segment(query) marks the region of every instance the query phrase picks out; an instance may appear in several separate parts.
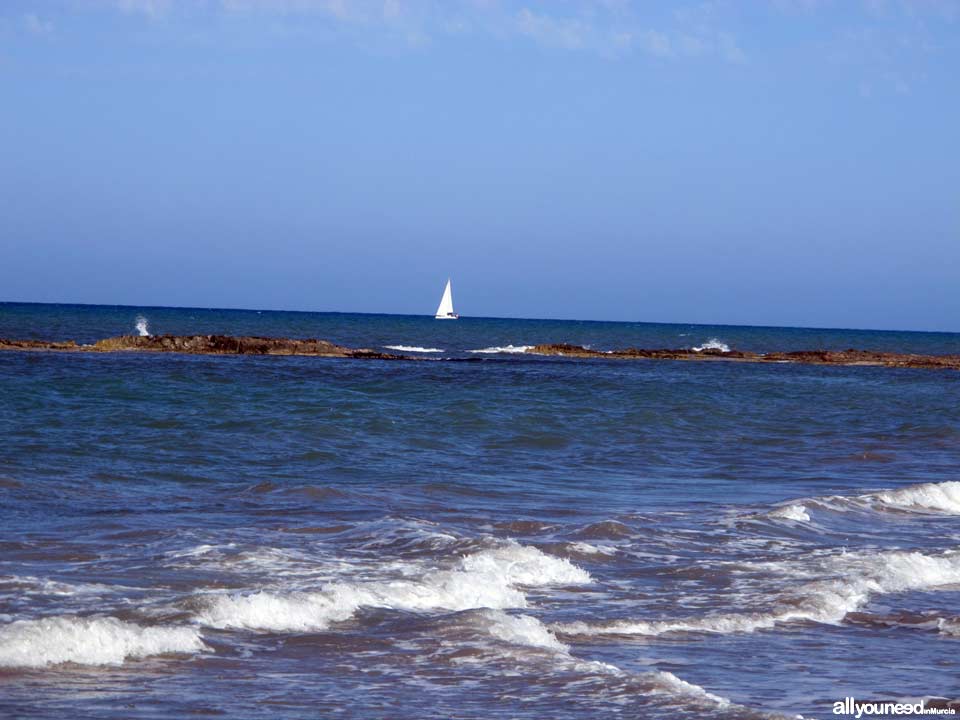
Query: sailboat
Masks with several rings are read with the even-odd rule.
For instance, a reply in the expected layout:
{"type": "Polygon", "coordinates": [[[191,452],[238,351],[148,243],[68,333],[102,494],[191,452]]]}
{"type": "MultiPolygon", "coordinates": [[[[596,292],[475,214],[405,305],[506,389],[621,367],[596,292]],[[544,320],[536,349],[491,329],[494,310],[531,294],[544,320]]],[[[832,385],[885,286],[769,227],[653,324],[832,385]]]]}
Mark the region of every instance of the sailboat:
{"type": "Polygon", "coordinates": [[[450,279],[448,278],[441,300],[435,315],[435,319],[458,319],[459,315],[454,312],[453,305],[451,285],[450,279]]]}

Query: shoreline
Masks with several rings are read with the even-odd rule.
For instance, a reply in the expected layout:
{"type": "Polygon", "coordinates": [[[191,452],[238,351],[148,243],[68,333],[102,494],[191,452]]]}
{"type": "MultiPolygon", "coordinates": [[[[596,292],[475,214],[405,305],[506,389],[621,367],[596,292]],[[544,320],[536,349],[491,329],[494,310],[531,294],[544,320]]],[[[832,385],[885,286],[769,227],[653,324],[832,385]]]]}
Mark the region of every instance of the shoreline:
{"type": "MultiPolygon", "coordinates": [[[[125,335],[100,340],[90,345],[82,345],[72,341],[19,340],[0,338],[0,351],[104,353],[111,352],[164,352],[203,355],[260,355],[392,360],[468,362],[478,358],[431,358],[384,352],[366,348],[351,348],[324,340],[245,336],[211,335],[176,336],[172,335],[144,336],[125,335]]],[[[699,351],[691,349],[654,349],[630,348],[605,351],[594,350],[578,345],[558,343],[534,345],[523,353],[536,356],[581,359],[634,360],[663,360],[754,363],[761,364],[789,364],[960,370],[960,355],[930,355],[850,349],[846,350],[806,350],[759,353],[750,351],[709,349],[699,351]]]]}

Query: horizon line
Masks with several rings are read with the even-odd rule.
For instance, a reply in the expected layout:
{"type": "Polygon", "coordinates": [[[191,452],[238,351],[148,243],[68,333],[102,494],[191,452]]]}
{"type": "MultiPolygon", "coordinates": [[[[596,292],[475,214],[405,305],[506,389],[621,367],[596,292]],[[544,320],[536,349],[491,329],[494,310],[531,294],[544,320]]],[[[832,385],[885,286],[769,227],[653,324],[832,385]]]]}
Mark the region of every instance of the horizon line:
{"type": "MultiPolygon", "coordinates": [[[[832,327],[795,325],[743,324],[659,321],[639,320],[615,320],[572,318],[540,318],[478,315],[468,316],[461,316],[459,320],[502,320],[593,323],[688,326],[707,327],[803,330],[807,331],[906,333],[954,335],[960,332],[953,330],[915,330],[891,328],[847,327],[838,326],[832,327]]],[[[38,305],[78,307],[175,310],[194,310],[209,311],[222,310],[238,312],[271,313],[288,313],[330,315],[359,315],[418,318],[434,318],[432,313],[417,314],[405,313],[367,312],[335,310],[299,310],[268,308],[230,307],[208,307],[188,305],[134,305],[123,303],[84,303],[0,300],[0,305],[38,305]]]]}

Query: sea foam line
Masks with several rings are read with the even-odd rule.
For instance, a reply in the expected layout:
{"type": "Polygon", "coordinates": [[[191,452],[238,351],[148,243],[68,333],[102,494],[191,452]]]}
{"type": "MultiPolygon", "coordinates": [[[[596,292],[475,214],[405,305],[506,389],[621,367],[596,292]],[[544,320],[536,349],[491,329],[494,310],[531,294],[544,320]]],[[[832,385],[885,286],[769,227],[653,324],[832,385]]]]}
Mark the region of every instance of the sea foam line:
{"type": "Polygon", "coordinates": [[[839,495],[797,499],[786,502],[763,514],[762,517],[807,522],[811,520],[810,511],[819,509],[837,512],[866,511],[953,515],[960,515],[960,481],[946,481],[938,483],[926,483],[852,496],[839,495]]]}
{"type": "Polygon", "coordinates": [[[586,584],[593,581],[588,573],[565,559],[547,555],[532,547],[510,544],[465,556],[452,569],[430,571],[417,578],[362,583],[338,582],[325,585],[318,591],[257,592],[250,594],[211,594],[200,597],[203,606],[194,619],[200,624],[216,628],[241,628],[260,631],[314,631],[327,629],[331,624],[348,619],[361,607],[377,607],[417,612],[441,610],[459,611],[477,608],[526,608],[527,599],[521,587],[586,584]]]}
{"type": "Polygon", "coordinates": [[[441,353],[446,351],[444,349],[415,346],[401,345],[385,345],[384,348],[404,352],[431,353],[441,353]]]}
{"type": "Polygon", "coordinates": [[[516,354],[525,353],[535,346],[529,345],[522,345],[516,346],[511,344],[504,346],[495,346],[467,351],[467,352],[477,354],[516,354]]]}
{"type": "Polygon", "coordinates": [[[668,671],[630,672],[609,663],[581,659],[571,653],[570,647],[557,638],[555,632],[538,619],[532,616],[510,614],[500,610],[484,609],[471,618],[471,623],[495,639],[505,644],[501,651],[504,656],[513,659],[528,659],[531,655],[510,651],[509,646],[534,649],[541,657],[549,657],[556,669],[566,675],[573,673],[583,677],[579,680],[569,684],[577,686],[577,693],[584,693],[591,683],[596,683],[598,700],[606,699],[619,704],[635,702],[638,696],[646,698],[645,703],[653,699],[664,705],[698,711],[736,712],[738,717],[769,720],[785,720],[783,715],[757,712],[710,692],[701,686],[686,681],[668,671]]]}
{"type": "Polygon", "coordinates": [[[771,568],[777,566],[788,577],[809,577],[811,571],[826,577],[781,593],[770,610],[754,612],[726,613],[670,620],[621,620],[605,623],[569,623],[553,626],[558,632],[571,635],[647,635],[654,636],[675,632],[731,634],[771,628],[782,623],[805,621],[826,624],[840,624],[847,614],[863,607],[873,596],[915,590],[930,590],[960,582],[960,553],[951,550],[934,556],[916,552],[890,551],[875,553],[848,553],[828,558],[815,568],[800,564],[793,566],[787,563],[767,563],[771,568]]]}

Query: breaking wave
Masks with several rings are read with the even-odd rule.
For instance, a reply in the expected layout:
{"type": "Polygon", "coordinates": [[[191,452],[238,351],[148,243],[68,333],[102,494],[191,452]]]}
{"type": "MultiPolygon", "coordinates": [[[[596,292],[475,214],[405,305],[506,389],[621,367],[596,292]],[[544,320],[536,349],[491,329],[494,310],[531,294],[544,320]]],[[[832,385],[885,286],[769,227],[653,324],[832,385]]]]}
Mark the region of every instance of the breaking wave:
{"type": "MultiPolygon", "coordinates": [[[[841,623],[846,615],[864,606],[873,596],[915,590],[929,590],[960,583],[960,551],[949,551],[934,556],[916,552],[890,551],[877,553],[849,553],[828,558],[813,572],[825,578],[806,583],[779,595],[772,608],[767,611],[719,614],[671,620],[622,620],[592,624],[580,622],[557,625],[555,630],[568,635],[659,635],[676,632],[709,633],[723,634],[749,632],[791,622],[841,623]]],[[[812,568],[782,563],[768,563],[764,567],[781,569],[787,576],[808,577],[812,568]]]]}
{"type": "Polygon", "coordinates": [[[437,348],[429,348],[417,346],[397,345],[385,345],[384,348],[404,352],[433,353],[441,353],[445,350],[437,348]]]}
{"type": "Polygon", "coordinates": [[[89,665],[119,665],[129,658],[137,658],[170,653],[196,653],[207,649],[197,628],[169,626],[144,627],[110,617],[90,618],[60,616],[33,620],[18,620],[0,627],[0,666],[37,668],[66,663],[89,665]]]}
{"type": "MultiPolygon", "coordinates": [[[[679,704],[704,709],[730,709],[747,710],[741,706],[735,706],[726,698],[711,693],[699,686],[683,680],[670,672],[660,671],[637,673],[627,672],[616,666],[605,662],[583,660],[571,654],[569,647],[558,639],[553,631],[535,617],[524,615],[511,615],[501,610],[487,610],[480,612],[474,620],[487,634],[504,643],[529,648],[549,654],[557,668],[564,672],[571,672],[595,678],[600,677],[613,693],[633,697],[638,694],[650,697],[663,697],[668,704],[679,704]]],[[[585,678],[578,685],[589,681],[585,678]]],[[[751,717],[757,714],[748,712],[751,717]]]]}
{"type": "Polygon", "coordinates": [[[401,579],[360,583],[341,582],[327,584],[318,591],[283,592],[262,591],[246,595],[206,595],[199,600],[205,605],[197,614],[196,621],[215,628],[240,628],[265,631],[318,631],[349,618],[361,607],[376,607],[417,612],[436,610],[459,611],[477,608],[526,608],[528,600],[520,587],[585,584],[592,581],[590,575],[567,560],[547,555],[532,547],[511,544],[499,548],[482,551],[462,558],[453,569],[429,572],[416,579],[401,579]]]}
{"type": "Polygon", "coordinates": [[[476,354],[497,354],[501,353],[508,354],[518,354],[525,353],[535,346],[529,345],[521,345],[517,346],[510,344],[512,345],[500,346],[494,346],[480,349],[470,350],[468,352],[476,354]]]}
{"type": "Polygon", "coordinates": [[[730,348],[727,344],[716,338],[711,338],[699,346],[695,346],[690,349],[696,352],[701,352],[705,350],[718,350],[725,353],[730,352],[730,348]]]}
{"type": "Polygon", "coordinates": [[[139,336],[144,337],[150,336],[147,318],[141,315],[136,318],[135,327],[136,331],[138,332],[139,336]]]}
{"type": "Polygon", "coordinates": [[[884,508],[905,511],[923,511],[955,515],[960,513],[960,482],[948,481],[949,482],[920,484],[893,490],[889,490],[861,496],[862,499],[884,508]]]}
{"type": "Polygon", "coordinates": [[[547,628],[539,619],[531,616],[522,615],[518,616],[510,615],[500,610],[486,610],[483,615],[488,624],[486,629],[494,637],[507,643],[551,650],[565,654],[569,653],[569,647],[557,639],[554,633],[547,628]]]}
{"type": "Polygon", "coordinates": [[[767,517],[790,520],[796,522],[810,522],[811,518],[805,506],[801,504],[789,504],[777,508],[767,513],[767,517]]]}
{"type": "Polygon", "coordinates": [[[854,496],[823,496],[789,501],[763,514],[767,517],[809,522],[811,510],[824,510],[836,512],[864,511],[931,514],[960,515],[960,481],[947,481],[939,483],[924,483],[891,490],[878,491],[854,496]]]}

